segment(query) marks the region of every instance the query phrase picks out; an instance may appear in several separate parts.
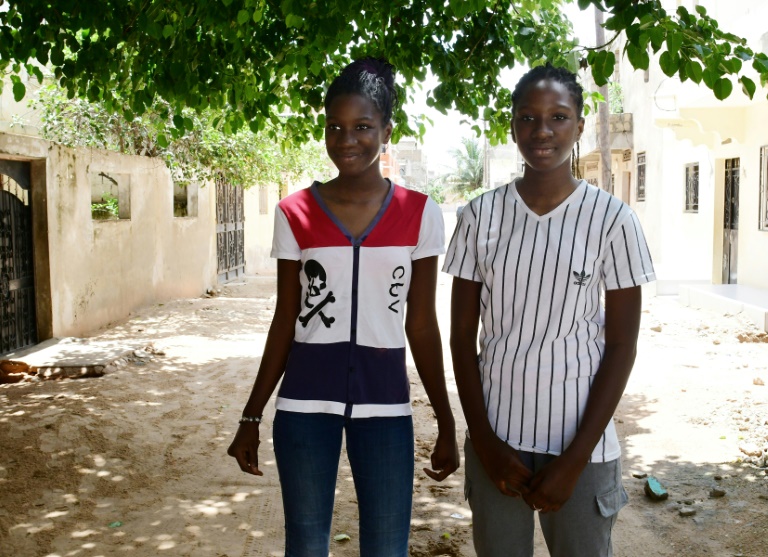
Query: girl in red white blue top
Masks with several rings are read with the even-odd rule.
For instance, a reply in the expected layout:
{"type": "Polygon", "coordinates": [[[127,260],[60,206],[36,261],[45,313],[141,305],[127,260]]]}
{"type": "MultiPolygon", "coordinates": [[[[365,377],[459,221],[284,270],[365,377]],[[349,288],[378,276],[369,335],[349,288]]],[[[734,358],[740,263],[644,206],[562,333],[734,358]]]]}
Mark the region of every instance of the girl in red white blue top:
{"type": "Polygon", "coordinates": [[[369,57],[351,64],[332,82],[325,99],[326,118],[325,141],[328,154],[338,169],[338,176],[325,183],[317,183],[280,201],[276,214],[272,256],[278,259],[278,298],[261,365],[238,432],[228,451],[244,472],[260,475],[257,454],[260,415],[279,381],[273,437],[286,519],[286,557],[328,555],[335,488],[343,434],[354,478],[360,517],[360,556],[365,557],[407,557],[414,472],[413,426],[405,361],[406,338],[437,419],[439,431],[431,463],[425,474],[440,482],[459,467],[454,421],[447,397],[435,305],[437,258],[444,250],[444,230],[440,208],[425,195],[399,187],[382,176],[378,157],[392,134],[392,112],[397,99],[392,65],[369,57]]]}

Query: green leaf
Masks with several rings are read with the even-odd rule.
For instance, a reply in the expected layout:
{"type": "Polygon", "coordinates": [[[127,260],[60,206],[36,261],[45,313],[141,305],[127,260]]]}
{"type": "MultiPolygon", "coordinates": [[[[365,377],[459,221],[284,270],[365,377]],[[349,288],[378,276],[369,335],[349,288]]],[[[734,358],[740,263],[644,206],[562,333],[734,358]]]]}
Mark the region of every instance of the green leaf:
{"type": "Polygon", "coordinates": [[[167,24],[163,27],[162,34],[164,38],[168,38],[173,35],[175,30],[173,26],[168,24],[167,24]]]}
{"type": "Polygon", "coordinates": [[[683,35],[675,33],[667,33],[666,38],[667,50],[673,54],[678,55],[683,42],[683,35]]]}
{"type": "Polygon", "coordinates": [[[742,76],[739,81],[741,82],[743,91],[751,100],[755,94],[756,88],[756,84],[749,78],[745,76],[742,76]]]}
{"type": "Polygon", "coordinates": [[[686,75],[697,84],[701,82],[703,74],[703,68],[696,60],[690,60],[685,63],[684,70],[686,75]]]}
{"type": "Polygon", "coordinates": [[[756,57],[753,63],[753,67],[757,72],[762,74],[768,72],[768,58],[758,58],[756,57]]]}
{"type": "Polygon", "coordinates": [[[714,88],[716,82],[721,78],[721,74],[715,70],[711,68],[706,68],[703,72],[702,78],[704,82],[710,89],[714,88]]]}
{"type": "Polygon", "coordinates": [[[184,121],[183,116],[179,114],[175,114],[172,119],[174,126],[178,129],[184,129],[184,121]]]}
{"type": "Polygon", "coordinates": [[[612,51],[602,50],[597,52],[593,58],[592,66],[591,66],[593,78],[598,86],[606,85],[613,73],[615,65],[615,56],[612,51]]]}
{"type": "Polygon", "coordinates": [[[725,78],[720,78],[714,83],[713,91],[715,95],[718,100],[722,100],[726,98],[731,94],[733,87],[731,81],[725,78]]]}
{"type": "Polygon", "coordinates": [[[629,43],[626,50],[628,59],[634,68],[636,69],[649,70],[650,57],[645,49],[639,48],[629,43]]]}
{"type": "Polygon", "coordinates": [[[450,0],[449,3],[455,17],[459,19],[463,19],[470,11],[472,7],[470,3],[465,0],[450,0]]]}
{"type": "Polygon", "coordinates": [[[50,59],[51,63],[55,66],[59,66],[63,65],[64,61],[64,56],[63,52],[59,46],[55,45],[52,50],[50,55],[50,59]]]}
{"type": "Polygon", "coordinates": [[[659,63],[663,73],[669,77],[673,76],[677,73],[678,69],[678,63],[679,59],[677,59],[668,51],[664,51],[659,58],[659,63]]]}
{"type": "Polygon", "coordinates": [[[250,13],[246,10],[240,10],[237,15],[237,20],[238,24],[242,26],[243,25],[251,19],[251,17],[250,13]]]}
{"type": "Polygon", "coordinates": [[[159,134],[157,137],[157,141],[158,145],[162,148],[167,148],[170,144],[167,138],[164,134],[159,134]]]}
{"type": "Polygon", "coordinates": [[[665,37],[665,32],[663,28],[659,26],[649,29],[650,42],[654,52],[658,52],[663,44],[665,37]]]}
{"type": "Polygon", "coordinates": [[[351,539],[349,535],[342,533],[334,536],[334,541],[339,542],[349,541],[351,539]]]}
{"type": "Polygon", "coordinates": [[[252,18],[254,23],[258,23],[262,19],[263,15],[263,11],[260,9],[256,9],[253,14],[252,18]]]}
{"type": "Polygon", "coordinates": [[[26,88],[24,84],[19,80],[18,81],[14,81],[13,86],[13,94],[15,102],[20,102],[24,97],[26,93],[26,88]]]}
{"type": "Polygon", "coordinates": [[[748,49],[741,46],[737,46],[734,50],[734,55],[739,57],[743,61],[748,61],[752,59],[753,55],[752,51],[748,49]]]}

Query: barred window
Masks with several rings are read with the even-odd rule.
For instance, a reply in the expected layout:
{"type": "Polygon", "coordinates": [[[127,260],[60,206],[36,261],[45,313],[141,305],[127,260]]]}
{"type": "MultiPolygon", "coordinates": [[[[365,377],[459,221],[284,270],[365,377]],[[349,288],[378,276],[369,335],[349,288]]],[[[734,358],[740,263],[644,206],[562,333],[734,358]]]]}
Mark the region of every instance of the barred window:
{"type": "Polygon", "coordinates": [[[762,230],[768,231],[768,146],[763,146],[760,150],[760,181],[759,222],[759,229],[762,230]]]}
{"type": "Polygon", "coordinates": [[[645,188],[646,166],[646,152],[637,153],[637,176],[636,199],[638,201],[645,201],[645,188]]]}
{"type": "Polygon", "coordinates": [[[699,163],[692,163],[685,166],[685,211],[694,213],[698,212],[699,190],[699,163]]]}

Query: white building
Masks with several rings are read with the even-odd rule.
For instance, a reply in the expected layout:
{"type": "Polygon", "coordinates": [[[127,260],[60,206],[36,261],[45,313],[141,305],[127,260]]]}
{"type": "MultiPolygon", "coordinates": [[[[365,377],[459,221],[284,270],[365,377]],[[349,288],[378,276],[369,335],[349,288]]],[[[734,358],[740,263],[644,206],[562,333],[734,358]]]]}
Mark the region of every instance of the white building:
{"type": "MultiPolygon", "coordinates": [[[[649,71],[635,71],[624,57],[616,56],[620,60],[615,77],[623,93],[623,115],[612,115],[612,168],[614,193],[632,206],[641,218],[653,256],[658,278],[657,293],[680,293],[682,302],[699,305],[704,296],[729,298],[747,311],[755,310],[756,321],[768,330],[768,177],[768,88],[760,86],[751,101],[735,83],[733,93],[725,101],[718,101],[705,85],[667,77],[653,60],[649,71]]],[[[768,3],[761,0],[742,0],[735,2],[664,0],[663,5],[671,11],[681,4],[693,12],[694,4],[702,4],[723,29],[746,37],[752,50],[768,53],[768,3]]],[[[598,165],[594,150],[594,119],[590,117],[582,147],[582,162],[587,178],[597,173],[598,165]]],[[[744,68],[748,73],[752,67],[745,63],[744,68]]]]}

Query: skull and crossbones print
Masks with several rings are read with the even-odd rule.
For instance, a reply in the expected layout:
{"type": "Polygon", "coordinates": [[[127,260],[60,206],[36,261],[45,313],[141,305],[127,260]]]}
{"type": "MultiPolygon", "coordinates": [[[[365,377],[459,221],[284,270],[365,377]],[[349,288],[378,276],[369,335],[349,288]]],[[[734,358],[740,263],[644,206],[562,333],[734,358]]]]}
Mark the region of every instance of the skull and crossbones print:
{"type": "Polygon", "coordinates": [[[322,297],[322,290],[326,289],[326,271],[320,263],[311,259],[304,264],[304,271],[308,281],[307,288],[304,299],[304,306],[310,310],[304,315],[298,318],[304,328],[316,314],[320,317],[325,327],[330,328],[335,318],[324,315],[323,308],[327,305],[336,301],[331,290],[320,300],[313,301],[313,299],[322,297]]]}

